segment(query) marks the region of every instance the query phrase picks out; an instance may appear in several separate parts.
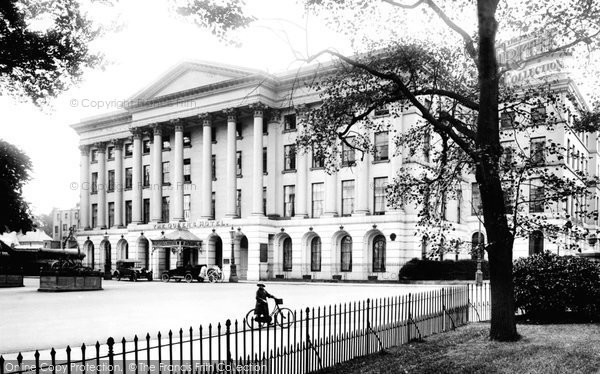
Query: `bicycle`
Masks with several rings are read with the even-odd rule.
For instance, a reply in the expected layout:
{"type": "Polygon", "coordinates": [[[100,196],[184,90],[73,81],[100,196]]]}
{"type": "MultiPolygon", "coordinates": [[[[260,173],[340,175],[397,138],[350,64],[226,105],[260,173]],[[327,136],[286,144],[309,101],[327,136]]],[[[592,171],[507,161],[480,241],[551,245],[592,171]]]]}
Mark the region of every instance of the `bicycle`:
{"type": "MultiPolygon", "coordinates": [[[[271,322],[267,324],[271,326],[278,326],[282,328],[287,328],[295,322],[294,313],[291,309],[287,308],[281,308],[278,306],[283,304],[283,299],[278,298],[274,298],[275,302],[275,306],[270,314],[271,322]]],[[[251,329],[255,329],[264,328],[268,322],[261,322],[256,320],[254,315],[255,307],[247,313],[245,320],[247,326],[251,329]]]]}

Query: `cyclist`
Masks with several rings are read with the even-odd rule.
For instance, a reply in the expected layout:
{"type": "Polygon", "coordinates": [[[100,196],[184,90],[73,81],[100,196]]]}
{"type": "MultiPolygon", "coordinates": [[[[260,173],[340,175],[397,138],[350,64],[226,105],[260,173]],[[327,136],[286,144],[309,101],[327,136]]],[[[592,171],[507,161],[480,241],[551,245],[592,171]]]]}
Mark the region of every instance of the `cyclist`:
{"type": "Polygon", "coordinates": [[[267,300],[267,298],[276,298],[267,292],[264,284],[260,283],[256,285],[259,287],[256,293],[255,316],[255,320],[262,323],[263,322],[270,323],[272,319],[269,314],[269,310],[267,300]]]}

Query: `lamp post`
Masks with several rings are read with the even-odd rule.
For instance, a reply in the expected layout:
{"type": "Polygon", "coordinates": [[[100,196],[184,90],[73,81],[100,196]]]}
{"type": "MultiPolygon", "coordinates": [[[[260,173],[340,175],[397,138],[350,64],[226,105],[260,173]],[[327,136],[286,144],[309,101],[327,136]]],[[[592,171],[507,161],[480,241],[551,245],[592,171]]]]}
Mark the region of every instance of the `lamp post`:
{"type": "Polygon", "coordinates": [[[235,229],[232,227],[230,231],[231,243],[231,254],[230,267],[230,271],[229,282],[232,283],[237,283],[238,281],[237,273],[236,268],[234,251],[234,247],[235,229]]]}

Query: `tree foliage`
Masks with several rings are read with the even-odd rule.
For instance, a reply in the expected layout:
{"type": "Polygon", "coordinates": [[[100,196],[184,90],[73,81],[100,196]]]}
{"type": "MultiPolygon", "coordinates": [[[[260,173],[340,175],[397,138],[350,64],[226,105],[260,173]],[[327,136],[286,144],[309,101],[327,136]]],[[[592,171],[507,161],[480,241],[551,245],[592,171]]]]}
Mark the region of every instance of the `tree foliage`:
{"type": "Polygon", "coordinates": [[[31,162],[28,156],[15,146],[3,140],[0,140],[0,233],[15,231],[27,232],[33,230],[33,223],[31,213],[28,204],[24,199],[22,195],[23,186],[30,180],[31,162]]]}

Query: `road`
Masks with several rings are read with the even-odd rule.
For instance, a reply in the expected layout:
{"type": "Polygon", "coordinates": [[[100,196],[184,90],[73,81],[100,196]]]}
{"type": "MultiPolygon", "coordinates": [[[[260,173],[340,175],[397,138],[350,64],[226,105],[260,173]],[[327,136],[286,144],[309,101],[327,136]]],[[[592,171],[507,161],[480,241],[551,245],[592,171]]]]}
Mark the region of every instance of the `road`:
{"type": "MultiPolygon", "coordinates": [[[[165,334],[170,329],[177,332],[181,327],[185,330],[192,326],[197,329],[200,324],[206,326],[210,323],[224,322],[228,318],[241,320],[254,305],[255,283],[236,283],[201,284],[197,283],[104,281],[102,291],[51,293],[36,292],[40,281],[35,278],[25,278],[25,287],[20,288],[0,289],[0,353],[8,357],[7,353],[25,352],[37,349],[62,348],[67,346],[78,347],[82,344],[104,343],[110,335],[118,341],[123,337],[130,341],[136,333],[141,338],[148,332],[154,336],[159,330],[165,334]]],[[[352,301],[401,295],[411,292],[419,292],[434,289],[438,286],[379,284],[338,284],[265,282],[268,291],[284,300],[284,306],[296,310],[309,306],[314,307],[352,301]]]]}

